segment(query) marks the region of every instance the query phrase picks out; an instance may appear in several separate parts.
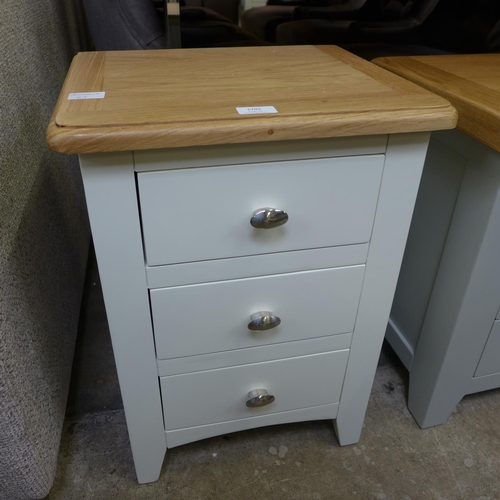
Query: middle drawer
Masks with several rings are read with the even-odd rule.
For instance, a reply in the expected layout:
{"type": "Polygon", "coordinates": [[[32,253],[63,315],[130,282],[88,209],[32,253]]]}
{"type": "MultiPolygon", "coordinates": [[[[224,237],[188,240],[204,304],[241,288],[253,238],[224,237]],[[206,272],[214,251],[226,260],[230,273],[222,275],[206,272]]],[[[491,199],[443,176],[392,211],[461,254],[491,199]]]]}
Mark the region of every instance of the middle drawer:
{"type": "Polygon", "coordinates": [[[353,328],[362,286],[365,265],[354,266],[201,284],[151,290],[151,299],[153,320],[158,360],[224,351],[351,332],[353,328]],[[253,331],[248,328],[252,315],[265,310],[281,320],[280,325],[264,331],[253,331]]]}

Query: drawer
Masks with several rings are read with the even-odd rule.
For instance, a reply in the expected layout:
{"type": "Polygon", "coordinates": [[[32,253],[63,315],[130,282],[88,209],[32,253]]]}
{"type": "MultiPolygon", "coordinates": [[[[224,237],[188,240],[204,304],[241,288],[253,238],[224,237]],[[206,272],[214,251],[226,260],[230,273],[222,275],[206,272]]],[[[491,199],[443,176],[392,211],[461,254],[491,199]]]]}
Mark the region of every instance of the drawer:
{"type": "Polygon", "coordinates": [[[166,431],[246,418],[339,402],[348,357],[349,350],[338,351],[241,366],[160,378],[166,431]],[[256,389],[266,389],[276,400],[267,406],[250,408],[246,406],[249,392],[256,389]]]}
{"type": "Polygon", "coordinates": [[[353,330],[364,274],[364,265],[311,271],[161,289],[151,290],[153,321],[158,359],[165,359],[224,351],[306,339],[350,332],[353,330]],[[260,311],[268,311],[281,319],[281,323],[276,327],[266,331],[251,331],[248,327],[252,315],[260,311]]]}
{"type": "Polygon", "coordinates": [[[218,167],[183,169],[138,174],[138,181],[144,240],[147,263],[151,266],[253,255],[368,242],[370,238],[385,155],[372,155],[356,157],[291,161],[218,167]],[[266,207],[278,208],[287,212],[289,219],[286,224],[272,229],[257,229],[251,226],[250,221],[254,211],[266,207]]]}

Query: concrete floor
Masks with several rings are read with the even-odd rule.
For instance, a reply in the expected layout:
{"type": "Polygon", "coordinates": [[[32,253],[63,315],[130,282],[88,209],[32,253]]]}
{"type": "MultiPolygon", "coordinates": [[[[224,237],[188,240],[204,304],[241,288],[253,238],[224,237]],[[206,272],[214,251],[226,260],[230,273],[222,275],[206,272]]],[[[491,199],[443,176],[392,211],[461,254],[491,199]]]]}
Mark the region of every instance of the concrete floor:
{"type": "Polygon", "coordinates": [[[419,429],[406,407],[407,373],[387,347],[383,351],[376,377],[361,439],[357,445],[341,448],[336,441],[331,422],[321,421],[262,428],[210,439],[168,450],[159,482],[142,486],[136,483],[124,416],[118,390],[96,268],[89,275],[81,336],[77,353],[68,416],[64,429],[54,487],[46,500],[170,499],[175,500],[253,500],[257,498],[314,500],[337,499],[424,500],[500,500],[500,389],[466,397],[445,425],[425,430],[419,429]]]}

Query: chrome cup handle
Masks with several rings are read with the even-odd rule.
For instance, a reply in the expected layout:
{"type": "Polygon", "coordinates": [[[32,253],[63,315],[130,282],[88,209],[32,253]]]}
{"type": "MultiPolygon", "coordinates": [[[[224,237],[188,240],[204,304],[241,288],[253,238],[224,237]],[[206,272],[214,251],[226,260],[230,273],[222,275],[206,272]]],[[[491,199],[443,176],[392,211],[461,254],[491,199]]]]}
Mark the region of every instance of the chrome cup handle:
{"type": "Polygon", "coordinates": [[[279,317],[275,316],[269,311],[259,311],[259,312],[252,314],[250,323],[248,325],[248,329],[252,331],[264,331],[272,329],[280,325],[281,321],[279,317]]]}
{"type": "Polygon", "coordinates": [[[248,393],[248,399],[246,403],[246,406],[251,408],[262,407],[269,405],[275,401],[275,396],[268,394],[267,390],[263,389],[256,389],[248,393]]]}
{"type": "Polygon", "coordinates": [[[288,214],[282,210],[274,208],[266,207],[254,211],[250,223],[254,228],[263,229],[271,229],[280,226],[284,224],[288,221],[288,214]]]}

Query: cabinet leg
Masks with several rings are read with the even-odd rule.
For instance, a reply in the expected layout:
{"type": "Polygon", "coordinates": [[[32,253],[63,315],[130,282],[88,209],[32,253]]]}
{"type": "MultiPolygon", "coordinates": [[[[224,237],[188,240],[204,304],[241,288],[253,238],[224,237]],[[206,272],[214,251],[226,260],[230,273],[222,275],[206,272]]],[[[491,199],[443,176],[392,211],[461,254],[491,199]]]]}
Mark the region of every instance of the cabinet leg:
{"type": "Polygon", "coordinates": [[[413,416],[421,428],[425,428],[440,425],[446,422],[464,395],[463,393],[450,395],[448,391],[446,395],[434,393],[429,397],[426,393],[422,394],[418,387],[410,384],[408,407],[413,416]]]}
{"type": "MultiPolygon", "coordinates": [[[[409,409],[418,424],[421,428],[425,428],[440,425],[446,422],[465,394],[464,389],[465,381],[460,380],[458,373],[456,378],[460,383],[453,384],[453,380],[445,375],[434,377],[430,377],[427,369],[424,373],[420,370],[410,371],[410,378],[408,404],[409,409]]],[[[453,371],[449,367],[447,371],[453,371]]]]}
{"type": "Polygon", "coordinates": [[[137,480],[139,484],[151,483],[156,481],[159,479],[165,456],[165,448],[159,450],[158,447],[149,447],[144,443],[142,443],[138,446],[132,446],[132,450],[133,454],[137,480]]]}
{"type": "Polygon", "coordinates": [[[333,422],[334,430],[337,437],[338,441],[341,446],[345,446],[355,444],[360,440],[361,433],[363,420],[361,420],[361,425],[356,419],[352,420],[344,419],[334,419],[333,422]]]}

